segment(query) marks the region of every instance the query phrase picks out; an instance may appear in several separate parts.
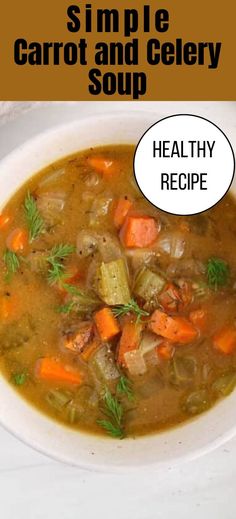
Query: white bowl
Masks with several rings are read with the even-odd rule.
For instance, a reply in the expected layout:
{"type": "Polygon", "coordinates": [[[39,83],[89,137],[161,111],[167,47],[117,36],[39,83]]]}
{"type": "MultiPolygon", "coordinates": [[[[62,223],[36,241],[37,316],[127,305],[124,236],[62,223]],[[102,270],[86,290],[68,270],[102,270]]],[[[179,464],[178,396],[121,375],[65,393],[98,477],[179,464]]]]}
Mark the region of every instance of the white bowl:
{"type": "MultiPolygon", "coordinates": [[[[72,430],[50,419],[25,401],[4,378],[0,375],[0,422],[13,434],[37,450],[62,461],[84,468],[109,472],[133,470],[140,468],[160,468],[193,459],[209,451],[234,436],[236,429],[236,391],[205,413],[182,425],[165,432],[135,439],[114,440],[95,436],[72,430]]],[[[1,178],[0,209],[23,183],[35,173],[57,160],[80,150],[101,145],[137,143],[146,129],[157,120],[157,116],[149,113],[126,113],[92,117],[55,128],[38,136],[24,144],[9,155],[0,164],[1,178]]]]}

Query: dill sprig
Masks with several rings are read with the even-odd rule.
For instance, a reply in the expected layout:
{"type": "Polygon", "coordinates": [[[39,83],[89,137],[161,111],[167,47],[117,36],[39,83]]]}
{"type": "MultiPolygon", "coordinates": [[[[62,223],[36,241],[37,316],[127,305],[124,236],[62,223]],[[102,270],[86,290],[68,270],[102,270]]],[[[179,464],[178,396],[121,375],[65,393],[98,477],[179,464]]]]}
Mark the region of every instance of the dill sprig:
{"type": "Polygon", "coordinates": [[[13,381],[15,385],[21,386],[24,385],[27,380],[28,376],[28,373],[25,371],[24,371],[20,373],[14,373],[12,376],[12,381],[13,381]]]}
{"type": "Polygon", "coordinates": [[[20,260],[16,253],[7,249],[4,254],[3,258],[7,271],[5,278],[6,281],[9,282],[13,274],[14,274],[19,270],[20,266],[20,260]]]}
{"type": "Polygon", "coordinates": [[[98,425],[100,425],[107,433],[113,437],[122,439],[124,437],[123,418],[124,411],[122,406],[116,397],[112,395],[110,391],[106,388],[103,398],[103,412],[107,417],[109,419],[101,419],[97,420],[98,425]]]}
{"type": "Polygon", "coordinates": [[[29,230],[29,240],[31,244],[36,238],[38,238],[44,231],[45,233],[45,223],[37,207],[36,201],[35,200],[32,195],[28,192],[26,197],[24,203],[25,214],[29,230]]]}
{"type": "Polygon", "coordinates": [[[123,374],[120,378],[116,388],[116,390],[118,394],[126,396],[130,401],[134,399],[133,386],[132,382],[124,375],[123,374]]]}
{"type": "Polygon", "coordinates": [[[130,312],[134,313],[137,317],[137,321],[140,321],[142,317],[149,316],[149,312],[146,311],[140,308],[136,301],[132,298],[128,304],[121,305],[117,305],[119,306],[113,308],[112,311],[115,316],[116,317],[120,317],[130,313],[130,312]]]}
{"type": "Polygon", "coordinates": [[[68,314],[76,308],[77,304],[77,302],[75,301],[71,301],[63,305],[58,306],[56,309],[57,312],[59,313],[68,314]]]}
{"type": "Polygon", "coordinates": [[[227,284],[229,276],[229,267],[227,263],[223,260],[219,258],[213,257],[208,260],[207,265],[207,275],[208,285],[212,288],[216,290],[221,286],[223,286],[227,284]]]}
{"type": "Polygon", "coordinates": [[[50,266],[48,273],[48,280],[50,284],[54,284],[62,280],[65,272],[65,267],[62,262],[71,254],[75,251],[75,246],[68,244],[58,244],[53,247],[49,253],[47,257],[47,261],[50,266]]]}

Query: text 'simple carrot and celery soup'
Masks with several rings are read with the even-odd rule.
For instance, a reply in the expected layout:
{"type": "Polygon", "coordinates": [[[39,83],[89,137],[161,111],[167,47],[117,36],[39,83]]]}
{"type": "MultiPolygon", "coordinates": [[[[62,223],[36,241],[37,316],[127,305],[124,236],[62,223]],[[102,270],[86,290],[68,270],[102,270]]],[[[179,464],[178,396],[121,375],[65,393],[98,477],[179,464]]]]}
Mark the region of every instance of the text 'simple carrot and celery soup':
{"type": "Polygon", "coordinates": [[[72,427],[120,438],[153,432],[174,426],[207,409],[223,396],[228,395],[236,383],[236,253],[234,244],[236,232],[235,205],[229,194],[214,208],[203,214],[189,217],[177,217],[160,212],[145,200],[135,184],[132,169],[134,146],[111,146],[82,152],[53,165],[32,178],[12,198],[0,215],[0,354],[1,371],[22,395],[47,414],[72,427]]]}

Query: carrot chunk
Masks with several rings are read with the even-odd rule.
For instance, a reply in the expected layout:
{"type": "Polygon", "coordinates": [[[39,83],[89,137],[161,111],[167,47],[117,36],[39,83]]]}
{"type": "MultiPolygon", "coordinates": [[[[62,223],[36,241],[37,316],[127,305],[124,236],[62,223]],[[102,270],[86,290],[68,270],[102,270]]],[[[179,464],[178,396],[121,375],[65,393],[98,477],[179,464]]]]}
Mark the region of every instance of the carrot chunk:
{"type": "Polygon", "coordinates": [[[11,217],[7,214],[0,214],[0,230],[1,230],[5,229],[10,222],[11,221],[11,217]]]}
{"type": "Polygon", "coordinates": [[[140,344],[142,327],[141,323],[134,322],[130,321],[126,321],[124,325],[119,345],[118,352],[118,363],[123,366],[126,366],[125,355],[128,352],[138,349],[140,344]]]}
{"type": "Polygon", "coordinates": [[[92,336],[93,332],[93,327],[92,323],[88,322],[85,322],[80,325],[78,329],[75,333],[71,333],[66,336],[63,342],[63,344],[64,348],[71,351],[75,353],[79,353],[82,352],[86,345],[90,340],[92,336]]]}
{"type": "Polygon", "coordinates": [[[123,225],[120,232],[120,238],[123,245],[128,248],[142,248],[147,247],[153,244],[156,240],[158,236],[159,230],[156,222],[154,218],[147,216],[134,215],[130,216],[127,216],[123,225]]]}
{"type": "Polygon", "coordinates": [[[183,317],[174,316],[174,317],[169,316],[165,313],[159,310],[155,310],[150,319],[149,327],[153,332],[164,337],[169,340],[175,343],[189,343],[193,341],[197,338],[198,333],[192,323],[187,319],[183,317]]]}
{"type": "Polygon", "coordinates": [[[13,252],[18,252],[23,251],[26,246],[28,243],[28,237],[27,233],[24,229],[18,228],[16,228],[11,232],[6,241],[6,244],[9,250],[13,252]]]}
{"type": "Polygon", "coordinates": [[[128,199],[124,197],[118,200],[114,211],[114,215],[113,220],[114,218],[114,224],[117,229],[121,228],[129,211],[133,205],[133,203],[128,199]]]}
{"type": "Polygon", "coordinates": [[[194,326],[200,330],[204,330],[207,320],[207,315],[205,310],[203,309],[198,309],[191,312],[190,311],[189,317],[190,321],[194,324],[194,326]]]}
{"type": "Polygon", "coordinates": [[[214,335],[213,340],[213,344],[216,349],[221,352],[227,355],[228,355],[234,352],[236,348],[236,328],[232,326],[230,327],[224,328],[214,335]]]}
{"type": "Polygon", "coordinates": [[[102,156],[94,156],[87,159],[87,161],[88,165],[92,167],[92,168],[105,175],[109,175],[114,173],[116,171],[117,167],[116,163],[112,160],[108,158],[106,158],[102,156]]]}
{"type": "Polygon", "coordinates": [[[180,292],[177,286],[176,286],[172,283],[167,283],[158,298],[159,303],[160,303],[164,310],[169,311],[177,312],[179,309],[180,305],[182,302],[182,300],[180,292]]]}
{"type": "Polygon", "coordinates": [[[55,359],[46,357],[37,361],[35,372],[36,377],[41,380],[49,381],[57,383],[65,383],[79,385],[82,383],[83,378],[80,372],[76,371],[71,371],[60,362],[55,359]]]}
{"type": "Polygon", "coordinates": [[[86,362],[90,361],[89,360],[101,344],[98,340],[94,339],[93,341],[86,345],[85,349],[81,352],[80,357],[86,362]]]}
{"type": "Polygon", "coordinates": [[[7,320],[13,317],[14,318],[15,317],[16,301],[11,297],[6,296],[2,296],[0,299],[0,318],[4,320],[7,320]]]}
{"type": "Polygon", "coordinates": [[[102,309],[95,313],[94,318],[97,329],[100,336],[103,341],[106,341],[112,338],[118,334],[120,330],[119,325],[117,320],[114,316],[110,308],[106,307],[102,309]]]}
{"type": "Polygon", "coordinates": [[[165,360],[168,360],[172,358],[174,354],[175,350],[174,346],[168,341],[166,340],[156,347],[156,349],[158,356],[165,360]]]}

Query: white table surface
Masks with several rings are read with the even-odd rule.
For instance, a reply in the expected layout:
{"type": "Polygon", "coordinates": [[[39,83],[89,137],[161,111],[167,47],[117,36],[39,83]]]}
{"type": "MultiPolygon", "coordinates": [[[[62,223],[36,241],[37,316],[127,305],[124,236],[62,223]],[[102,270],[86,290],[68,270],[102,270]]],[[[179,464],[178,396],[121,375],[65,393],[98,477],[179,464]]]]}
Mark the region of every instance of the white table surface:
{"type": "MultiPolygon", "coordinates": [[[[7,519],[125,519],[236,519],[235,483],[236,479],[236,438],[213,452],[199,459],[179,467],[164,471],[147,474],[137,473],[126,476],[94,473],[81,470],[56,462],[34,451],[20,442],[0,427],[0,519],[7,519]]],[[[65,103],[0,103],[0,158],[7,153],[18,144],[40,130],[59,122],[64,122],[88,113],[127,109],[127,103],[96,103],[68,103],[65,112],[65,103]]],[[[161,115],[174,113],[189,112],[205,116],[220,124],[234,142],[236,135],[236,103],[145,103],[130,103],[128,108],[154,110],[161,115]]]]}

